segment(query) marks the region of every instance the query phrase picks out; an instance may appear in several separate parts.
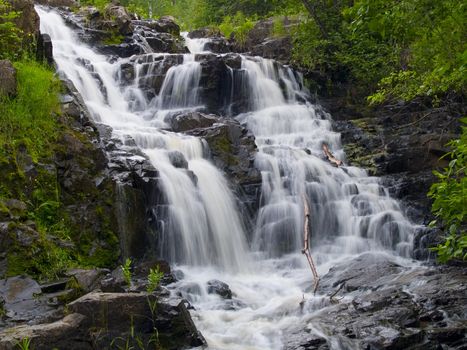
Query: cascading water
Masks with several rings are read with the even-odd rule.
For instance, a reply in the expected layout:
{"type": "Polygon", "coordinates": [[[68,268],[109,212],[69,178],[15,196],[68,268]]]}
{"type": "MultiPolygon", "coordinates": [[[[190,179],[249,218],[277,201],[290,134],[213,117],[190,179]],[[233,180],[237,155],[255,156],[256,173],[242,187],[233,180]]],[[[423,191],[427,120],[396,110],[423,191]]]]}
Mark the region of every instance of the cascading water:
{"type": "Polygon", "coordinates": [[[412,244],[411,240],[413,227],[404,216],[398,203],[389,197],[385,188],[379,185],[377,178],[368,177],[364,170],[348,166],[336,168],[325,162],[322,147],[323,143],[329,146],[340,159],[345,156],[340,144],[340,135],[332,131],[329,117],[310,104],[297,104],[297,97],[303,98],[302,82],[298,81],[290,69],[278,67],[272,60],[244,58],[242,66],[247,75],[246,80],[253,112],[238,116],[255,135],[259,151],[256,161],[257,168],[261,170],[263,183],[262,194],[262,205],[258,218],[257,230],[254,238],[255,246],[273,256],[299,250],[303,243],[303,203],[302,196],[306,195],[311,206],[311,222],[314,244],[318,244],[320,257],[332,253],[358,253],[380,247],[396,250],[400,255],[409,256],[412,244]]]}
{"type": "MultiPolygon", "coordinates": [[[[340,135],[332,131],[330,118],[317,107],[304,102],[307,94],[300,76],[289,68],[280,66],[273,61],[259,58],[242,57],[242,68],[236,71],[229,67],[231,82],[230,97],[243,95],[248,112],[236,116],[255,135],[258,148],[255,164],[262,174],[262,194],[250,254],[246,246],[244,232],[234,199],[222,174],[204,156],[209,152],[201,139],[166,131],[168,121],[177,111],[203,108],[198,93],[201,68],[193,55],[173,55],[149,53],[111,63],[80,42],[56,13],[37,8],[41,21],[41,31],[50,34],[54,44],[54,56],[60,71],[73,81],[97,121],[112,126],[115,137],[130,135],[158,170],[167,205],[167,219],[161,226],[160,255],[178,264],[185,277],[171,286],[174,293],[182,293],[195,307],[193,314],[197,326],[206,338],[210,349],[231,349],[278,350],[284,348],[284,335],[297,323],[307,324],[313,313],[328,306],[324,296],[311,295],[311,273],[300,251],[303,245],[303,196],[307,196],[311,209],[312,251],[321,274],[338,262],[362,252],[372,250],[380,254],[398,253],[404,257],[410,254],[412,226],[403,215],[398,203],[389,197],[386,190],[363,170],[350,166],[334,167],[323,159],[322,146],[324,141],[339,159],[346,159],[340,144],[340,135]],[[228,283],[233,292],[233,299],[225,300],[207,291],[207,282],[217,278],[228,283]],[[148,95],[143,88],[150,80],[152,84],[163,79],[158,95],[148,95]],[[130,67],[136,78],[128,85],[122,72],[123,67],[130,67]],[[186,166],[173,166],[186,160],[186,166]],[[309,301],[300,307],[303,298],[309,301]]],[[[344,344],[316,324],[312,329],[326,339],[332,349],[352,349],[354,344],[344,344]]],[[[194,52],[204,51],[205,42],[191,41],[186,37],[187,46],[194,52]]]]}
{"type": "MultiPolygon", "coordinates": [[[[41,31],[50,34],[54,47],[54,57],[60,71],[74,83],[90,110],[95,120],[111,126],[116,137],[131,136],[139,147],[146,153],[159,172],[162,188],[168,204],[166,221],[160,239],[160,255],[171,261],[196,265],[215,264],[226,269],[237,270],[246,268],[248,260],[243,227],[235,206],[235,201],[219,171],[203,157],[206,147],[200,139],[160,130],[166,125],[166,118],[170,118],[170,110],[194,107],[198,104],[196,89],[199,79],[200,68],[191,55],[184,55],[182,64],[170,68],[162,85],[160,94],[149,101],[135,85],[121,90],[118,71],[121,64],[133,64],[138,75],[142,74],[146,62],[132,62],[125,60],[115,63],[109,63],[107,57],[95,53],[88,47],[82,44],[58,14],[36,7],[41,19],[41,31]],[[187,168],[173,166],[173,156],[187,161],[187,168]]],[[[156,54],[146,54],[151,57],[160,56],[156,54]]]]}

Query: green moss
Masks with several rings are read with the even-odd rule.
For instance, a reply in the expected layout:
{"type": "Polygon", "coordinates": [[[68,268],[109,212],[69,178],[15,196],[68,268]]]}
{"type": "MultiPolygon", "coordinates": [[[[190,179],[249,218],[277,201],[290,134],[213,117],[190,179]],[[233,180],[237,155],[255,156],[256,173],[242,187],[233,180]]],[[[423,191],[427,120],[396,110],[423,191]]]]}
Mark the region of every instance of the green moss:
{"type": "Polygon", "coordinates": [[[12,233],[9,242],[7,258],[7,276],[26,274],[39,279],[54,279],[71,267],[115,267],[119,257],[119,244],[115,220],[113,220],[113,184],[109,181],[96,188],[93,178],[101,171],[95,159],[100,159],[96,149],[87,135],[73,128],[75,122],[70,116],[60,115],[58,96],[60,85],[50,70],[34,62],[25,61],[14,64],[18,71],[18,95],[14,98],[1,98],[0,106],[0,216],[10,214],[3,201],[11,198],[18,199],[27,204],[27,212],[10,223],[9,230],[22,230],[24,220],[33,221],[39,237],[32,237],[34,241],[26,246],[21,242],[16,241],[16,235],[12,233]],[[72,188],[62,189],[59,182],[56,159],[66,159],[78,174],[72,183],[72,188]]]}
{"type": "Polygon", "coordinates": [[[376,163],[374,159],[379,156],[383,154],[382,152],[370,154],[365,149],[356,143],[344,144],[344,150],[348,158],[352,165],[358,166],[367,170],[370,175],[377,175],[377,168],[376,163]]]}
{"type": "Polygon", "coordinates": [[[123,43],[124,37],[125,36],[116,33],[112,33],[111,36],[110,36],[102,41],[103,44],[106,45],[118,45],[123,43]]]}
{"type": "Polygon", "coordinates": [[[234,165],[238,164],[238,160],[233,156],[233,148],[231,143],[227,136],[223,135],[220,135],[208,141],[210,146],[211,150],[215,153],[228,165],[234,165]]]}

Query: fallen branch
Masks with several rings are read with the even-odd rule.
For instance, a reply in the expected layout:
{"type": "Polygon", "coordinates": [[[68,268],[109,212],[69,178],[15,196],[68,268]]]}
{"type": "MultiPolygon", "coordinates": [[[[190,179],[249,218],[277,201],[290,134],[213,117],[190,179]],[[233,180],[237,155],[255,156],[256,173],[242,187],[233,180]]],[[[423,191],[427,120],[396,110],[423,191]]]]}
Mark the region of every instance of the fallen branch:
{"type": "Polygon", "coordinates": [[[307,259],[314,278],[314,282],[313,293],[315,294],[317,289],[319,285],[319,277],[314,263],[309,250],[309,239],[310,235],[309,228],[309,224],[310,210],[309,206],[308,201],[305,195],[303,195],[304,209],[305,218],[304,223],[304,247],[302,250],[302,254],[304,254],[307,259]]]}
{"type": "Polygon", "coordinates": [[[322,148],[325,155],[329,162],[337,167],[341,166],[343,163],[342,161],[334,157],[334,156],[329,149],[328,145],[325,143],[323,143],[322,148]]]}
{"type": "Polygon", "coordinates": [[[334,303],[338,303],[340,299],[335,299],[335,297],[342,288],[344,287],[345,283],[344,281],[343,283],[341,283],[338,289],[329,296],[331,303],[336,304],[334,303]]]}

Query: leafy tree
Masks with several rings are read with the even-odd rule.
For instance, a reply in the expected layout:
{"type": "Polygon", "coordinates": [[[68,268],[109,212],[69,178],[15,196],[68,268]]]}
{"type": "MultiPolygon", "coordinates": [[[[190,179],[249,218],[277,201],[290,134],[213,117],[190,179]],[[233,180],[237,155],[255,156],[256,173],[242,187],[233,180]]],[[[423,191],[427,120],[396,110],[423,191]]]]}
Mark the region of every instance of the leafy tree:
{"type": "Polygon", "coordinates": [[[14,20],[16,18],[21,14],[19,12],[13,11],[11,5],[4,0],[0,0],[0,59],[14,59],[18,58],[21,53],[21,40],[22,31],[15,25],[14,20]]]}

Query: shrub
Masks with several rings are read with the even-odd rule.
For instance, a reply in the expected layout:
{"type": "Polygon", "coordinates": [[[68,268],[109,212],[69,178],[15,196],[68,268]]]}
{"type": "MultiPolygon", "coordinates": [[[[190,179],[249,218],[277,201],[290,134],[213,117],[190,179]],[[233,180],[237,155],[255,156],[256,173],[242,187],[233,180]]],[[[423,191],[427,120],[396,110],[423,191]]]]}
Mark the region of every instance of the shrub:
{"type": "MultiPolygon", "coordinates": [[[[460,138],[449,143],[452,150],[444,157],[449,157],[451,160],[447,168],[440,172],[436,171],[434,172],[440,182],[433,184],[428,195],[434,200],[432,210],[436,217],[440,219],[447,229],[447,236],[446,241],[432,249],[438,253],[438,259],[441,263],[453,259],[467,259],[467,234],[466,230],[467,212],[467,180],[466,176],[467,170],[467,126],[462,126],[462,134],[460,138]]],[[[463,118],[463,123],[467,123],[467,118],[463,118]]]]}

